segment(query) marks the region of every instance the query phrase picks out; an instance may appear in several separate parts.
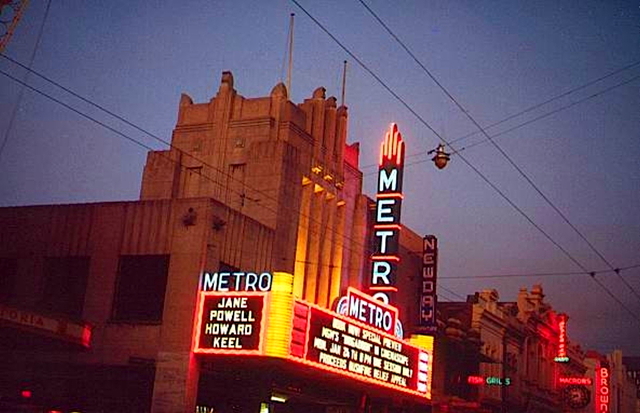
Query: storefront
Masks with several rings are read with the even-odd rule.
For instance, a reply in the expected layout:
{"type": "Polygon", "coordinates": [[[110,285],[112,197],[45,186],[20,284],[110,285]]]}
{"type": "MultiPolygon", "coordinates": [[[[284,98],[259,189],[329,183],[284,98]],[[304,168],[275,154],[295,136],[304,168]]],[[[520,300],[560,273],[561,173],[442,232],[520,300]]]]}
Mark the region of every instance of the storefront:
{"type": "Polygon", "coordinates": [[[334,311],[294,298],[292,291],[293,275],[283,273],[249,275],[257,280],[262,277],[264,282],[255,282],[250,289],[245,282],[232,277],[227,279],[216,273],[204,275],[198,304],[193,348],[201,366],[197,400],[197,412],[323,412],[430,412],[431,389],[432,339],[426,336],[415,336],[408,340],[391,334],[383,329],[392,324],[394,309],[354,289],[349,289],[342,306],[334,311]],[[238,285],[242,290],[232,290],[238,285]]]}

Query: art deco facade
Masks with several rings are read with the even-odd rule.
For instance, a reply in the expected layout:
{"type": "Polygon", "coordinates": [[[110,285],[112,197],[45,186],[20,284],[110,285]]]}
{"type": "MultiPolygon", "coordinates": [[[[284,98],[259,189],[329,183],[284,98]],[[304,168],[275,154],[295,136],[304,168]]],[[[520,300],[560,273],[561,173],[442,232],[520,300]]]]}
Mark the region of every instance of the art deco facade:
{"type": "MultiPolygon", "coordinates": [[[[150,152],[144,169],[140,201],[87,204],[0,208],[2,288],[0,312],[0,331],[5,338],[0,345],[0,364],[4,376],[0,384],[0,403],[29,411],[44,407],[61,411],[174,412],[343,411],[413,411],[429,409],[429,399],[410,391],[396,391],[400,384],[373,387],[353,374],[339,375],[330,369],[315,370],[302,363],[264,357],[213,356],[194,354],[194,332],[203,273],[228,272],[290,274],[289,301],[302,300],[307,308],[331,309],[348,287],[365,288],[368,201],[362,194],[362,174],[358,168],[358,145],[346,145],[348,113],[320,88],[298,106],[287,99],[286,87],[279,83],[266,98],[246,98],[236,93],[232,73],[224,72],[217,94],[207,103],[194,103],[186,94],[181,97],[170,149],[150,152]]],[[[420,271],[420,237],[405,229],[400,252],[411,271],[420,271]]],[[[399,270],[398,287],[418,282],[415,276],[399,270]]],[[[417,312],[416,303],[408,303],[400,314],[417,312]]],[[[287,347],[296,337],[275,337],[287,347]]],[[[271,312],[285,308],[269,298],[271,312]]],[[[409,344],[388,340],[384,344],[410,348],[409,344]]],[[[401,372],[414,381],[419,373],[406,370],[401,372]]],[[[399,372],[396,382],[405,380],[399,372]]]]}

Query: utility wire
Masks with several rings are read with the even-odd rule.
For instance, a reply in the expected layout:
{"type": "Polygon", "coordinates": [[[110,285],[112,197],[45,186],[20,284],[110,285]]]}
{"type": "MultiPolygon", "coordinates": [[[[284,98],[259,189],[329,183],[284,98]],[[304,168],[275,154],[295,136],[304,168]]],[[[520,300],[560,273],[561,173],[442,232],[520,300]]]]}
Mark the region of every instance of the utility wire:
{"type": "MultiPolygon", "coordinates": [[[[24,93],[24,88],[21,88],[18,95],[17,100],[9,118],[9,122],[5,131],[2,143],[0,146],[0,161],[5,148],[15,121],[18,110],[21,104],[24,93]]],[[[32,68],[41,41],[46,21],[50,10],[51,0],[48,0],[45,11],[44,16],[40,25],[35,44],[29,60],[28,67],[32,68]]],[[[29,73],[25,74],[25,82],[30,74],[29,73]]]]}
{"type": "MultiPolygon", "coordinates": [[[[381,19],[363,0],[358,0],[364,7],[420,67],[428,76],[445,94],[456,106],[478,129],[520,175],[535,191],[589,247],[597,256],[613,270],[615,268],[591,242],[586,237],[550,199],[540,188],[527,173],[524,172],[506,152],[494,140],[469,112],[444,86],[415,55],[405,44],[381,19]]],[[[617,275],[640,301],[640,294],[616,271],[617,275]]],[[[573,260],[582,270],[587,271],[585,267],[575,260],[573,260]]]]}
{"type": "MultiPolygon", "coordinates": [[[[4,72],[1,73],[35,92],[40,94],[76,113],[100,125],[122,137],[148,150],[154,150],[153,148],[138,141],[107,125],[100,121],[85,114],[53,97],[30,86],[16,78],[4,72]]],[[[106,112],[129,125],[170,146],[173,148],[172,144],[165,141],[121,117],[115,114],[79,95],[59,84],[34,71],[5,55],[1,56],[39,76],[85,102],[106,112]]],[[[204,174],[200,176],[222,186],[225,184],[213,180],[204,174]]],[[[204,164],[228,176],[232,179],[235,179],[222,171],[200,160],[204,164]]],[[[182,151],[177,148],[175,149],[198,160],[198,158],[188,153],[182,151]]],[[[346,240],[354,241],[354,240],[343,235],[346,240]]],[[[228,189],[241,195],[240,193],[227,187],[228,189]]],[[[265,205],[260,205],[265,208],[270,209],[265,205]]],[[[169,158],[173,163],[175,161],[169,158]]],[[[271,209],[273,213],[276,210],[271,209]]],[[[319,262],[318,265],[324,265],[319,262]]],[[[247,188],[251,188],[249,185],[247,188]]]]}
{"type": "MultiPolygon", "coordinates": [[[[326,28],[314,17],[296,0],[291,0],[294,4],[304,12],[307,16],[341,48],[350,56],[386,90],[419,120],[425,126],[444,143],[451,147],[448,141],[443,137],[394,91],[352,52],[345,46],[326,28]]],[[[510,205],[518,212],[535,228],[569,258],[573,262],[579,267],[585,271],[587,271],[585,267],[536,223],[516,204],[461,154],[459,154],[460,159],[478,175],[510,205]]],[[[640,317],[632,311],[603,285],[598,282],[606,292],[640,323],[640,317]]],[[[481,129],[481,125],[476,125],[481,129]]]]}
{"type": "MultiPolygon", "coordinates": [[[[570,95],[574,93],[615,75],[640,65],[640,61],[636,61],[614,71],[588,82],[546,100],[540,103],[531,106],[519,112],[513,114],[497,122],[485,126],[485,130],[491,129],[508,121],[557,100],[570,95]]],[[[450,143],[455,143],[466,139],[479,133],[479,131],[474,131],[453,140],[450,143]]],[[[492,135],[493,138],[498,135],[492,135]]]]}
{"type": "Polygon", "coordinates": [[[491,274],[487,275],[465,276],[458,276],[440,277],[440,279],[471,279],[494,278],[507,278],[530,277],[545,277],[549,276],[553,277],[562,276],[582,276],[586,275],[608,273],[617,271],[621,272],[640,267],[640,264],[639,264],[629,266],[620,268],[613,270],[604,270],[589,272],[562,272],[540,273],[509,274],[491,274]]]}
{"type": "MultiPolygon", "coordinates": [[[[638,75],[594,93],[588,96],[561,107],[544,114],[537,116],[532,119],[495,134],[491,135],[492,139],[498,137],[542,119],[575,106],[581,103],[602,95],[617,88],[628,84],[640,79],[640,75],[638,75]]],[[[457,152],[459,152],[487,142],[487,138],[482,140],[477,141],[458,150],[457,152]]],[[[453,156],[456,153],[452,153],[453,156]]]]}
{"type": "MultiPolygon", "coordinates": [[[[166,144],[171,148],[199,162],[226,177],[230,180],[241,183],[245,187],[254,191],[276,202],[276,207],[290,208],[288,204],[283,204],[277,199],[266,192],[248,185],[220,169],[189,153],[182,150],[171,143],[138,126],[124,118],[95,103],[71,90],[5,55],[0,53],[1,56],[25,69],[46,81],[51,83],[84,102],[112,116],[130,126],[162,143],[166,144]]],[[[56,98],[46,93],[7,73],[0,69],[0,73],[29,89],[55,102],[89,120],[101,126],[147,150],[154,151],[154,148],[143,143],[76,109],[56,98]]],[[[214,180],[207,175],[202,173],[197,173],[203,178],[225,189],[242,197],[247,195],[243,192],[236,191],[227,184],[214,180]]],[[[341,234],[333,228],[329,228],[330,232],[340,236],[345,240],[357,245],[362,245],[365,251],[367,246],[359,240],[356,240],[345,234],[341,234]]],[[[186,166],[162,152],[157,152],[162,156],[182,169],[186,170],[186,166]]],[[[323,224],[312,216],[300,212],[301,217],[308,218],[310,222],[321,225],[323,224]]],[[[277,215],[277,209],[268,206],[264,204],[258,204],[264,209],[277,215]]],[[[358,252],[344,244],[343,247],[353,253],[358,252]]],[[[310,226],[309,231],[313,232],[310,226]]]]}
{"type": "Polygon", "coordinates": [[[466,297],[465,297],[446,287],[444,287],[441,283],[436,287],[439,289],[441,289],[453,295],[454,296],[459,298],[463,300],[466,300],[466,297]]]}
{"type": "MultiPolygon", "coordinates": [[[[640,75],[638,75],[613,85],[580,99],[540,115],[507,129],[491,135],[492,138],[496,138],[523,127],[553,115],[559,112],[566,110],[591,99],[601,96],[606,93],[633,82],[640,79],[640,75]]],[[[456,150],[451,153],[452,157],[462,151],[487,142],[487,139],[482,139],[456,150]]],[[[432,160],[428,158],[404,164],[405,167],[430,161],[432,160]]],[[[479,133],[479,130],[455,139],[451,141],[451,143],[479,133]]],[[[407,159],[423,156],[424,153],[407,154],[407,159]]],[[[494,125],[501,124],[517,116],[517,114],[493,124],[494,125]]],[[[376,164],[361,166],[361,169],[365,169],[379,166],[376,164]]],[[[542,103],[534,106],[536,108],[542,106],[542,103]]],[[[639,64],[640,62],[633,65],[626,66],[626,68],[639,64]]],[[[567,91],[564,95],[571,93],[567,91]]],[[[556,99],[550,99],[548,102],[556,99]]],[[[492,128],[490,126],[484,129],[492,128]]],[[[371,173],[365,175],[370,175],[371,173]]]]}
{"type": "MultiPolygon", "coordinates": [[[[0,69],[0,73],[27,88],[57,103],[75,113],[103,127],[121,137],[145,149],[153,151],[153,148],[139,141],[92,117],[74,108],[58,99],[27,84],[23,81],[7,73],[0,69]]],[[[162,155],[172,162],[183,168],[185,166],[180,164],[169,156],[167,155],[162,155]]],[[[640,265],[625,267],[618,269],[618,271],[624,271],[633,268],[640,267],[640,265]]],[[[221,184],[212,180],[205,175],[201,175],[202,177],[211,181],[217,184],[221,184]]],[[[260,205],[266,209],[274,212],[276,211],[264,205],[260,205]]],[[[333,265],[321,263],[315,263],[319,266],[333,265]]],[[[296,262],[310,263],[312,262],[296,260],[296,262]]],[[[457,277],[442,277],[445,279],[451,279],[457,277]]],[[[240,193],[227,187],[227,189],[233,192],[240,193]]],[[[348,240],[353,241],[349,236],[344,238],[348,240]]],[[[353,249],[346,247],[353,253],[353,249]]],[[[313,231],[311,227],[309,231],[313,231]]],[[[463,297],[457,294],[459,297],[463,297]]],[[[606,289],[603,285],[602,287],[606,289]]]]}

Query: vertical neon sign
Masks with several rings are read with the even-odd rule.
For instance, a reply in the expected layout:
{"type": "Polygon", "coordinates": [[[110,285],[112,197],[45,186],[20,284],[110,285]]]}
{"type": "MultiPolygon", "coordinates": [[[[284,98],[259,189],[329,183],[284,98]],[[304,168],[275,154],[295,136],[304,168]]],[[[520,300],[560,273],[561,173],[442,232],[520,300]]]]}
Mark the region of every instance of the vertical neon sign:
{"type": "Polygon", "coordinates": [[[436,331],[437,327],[436,318],[436,308],[437,300],[436,289],[437,273],[438,239],[433,235],[428,235],[423,238],[423,252],[421,284],[420,307],[419,329],[421,333],[432,334],[436,331]]]}
{"type": "Polygon", "coordinates": [[[386,304],[390,304],[393,300],[393,296],[397,289],[395,280],[397,265],[400,259],[398,255],[399,247],[400,216],[402,200],[402,182],[405,151],[402,137],[395,123],[392,123],[381,145],[374,224],[375,250],[372,256],[372,266],[370,282],[370,295],[386,304]]]}
{"type": "Polygon", "coordinates": [[[559,336],[558,343],[558,351],[554,361],[559,362],[568,362],[569,358],[567,355],[567,326],[568,316],[565,314],[559,314],[558,317],[559,322],[558,323],[559,336]]]}
{"type": "Polygon", "coordinates": [[[610,378],[608,364],[605,362],[601,362],[596,372],[596,387],[595,410],[596,413],[602,413],[609,412],[610,390],[610,378]]]}

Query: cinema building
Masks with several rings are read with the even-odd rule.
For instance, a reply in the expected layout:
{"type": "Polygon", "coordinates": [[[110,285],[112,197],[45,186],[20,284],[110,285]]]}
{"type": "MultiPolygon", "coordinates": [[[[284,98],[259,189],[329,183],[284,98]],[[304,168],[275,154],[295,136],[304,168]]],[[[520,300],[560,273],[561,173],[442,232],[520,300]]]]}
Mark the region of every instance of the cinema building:
{"type": "MultiPolygon", "coordinates": [[[[386,169],[380,189],[376,231],[371,226],[370,202],[362,193],[362,174],[358,167],[358,144],[346,145],[348,110],[318,87],[310,98],[297,105],[288,100],[286,88],[279,83],[266,98],[244,98],[235,91],[232,73],[224,72],[217,94],[209,102],[196,104],[185,94],[180,99],[177,122],[169,150],[149,152],[143,173],[140,201],[0,208],[0,370],[0,411],[118,412],[429,412],[431,396],[432,338],[417,328],[421,314],[429,313],[420,301],[423,239],[399,225],[395,211],[402,196],[395,171],[386,169]],[[390,304],[372,300],[374,294],[387,294],[390,304]]],[[[376,138],[390,137],[388,158],[399,160],[400,136],[393,127],[376,138]]]]}

